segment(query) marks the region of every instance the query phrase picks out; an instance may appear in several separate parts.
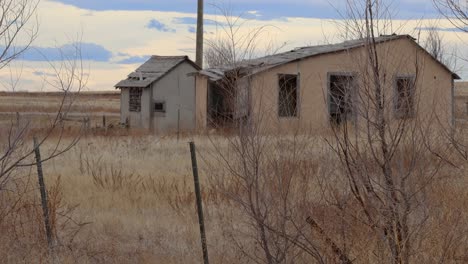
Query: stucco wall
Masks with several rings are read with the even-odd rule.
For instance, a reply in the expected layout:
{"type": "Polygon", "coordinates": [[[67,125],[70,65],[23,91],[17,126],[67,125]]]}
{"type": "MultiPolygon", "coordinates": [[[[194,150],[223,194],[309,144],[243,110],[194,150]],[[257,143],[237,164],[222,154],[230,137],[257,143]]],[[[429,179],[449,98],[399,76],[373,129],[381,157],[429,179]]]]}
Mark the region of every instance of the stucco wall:
{"type": "Polygon", "coordinates": [[[202,130],[206,128],[207,124],[207,106],[208,80],[205,76],[197,75],[196,78],[196,126],[198,130],[202,130]]]}
{"type": "Polygon", "coordinates": [[[193,130],[195,129],[195,77],[189,74],[197,71],[193,66],[188,63],[183,63],[170,72],[157,82],[153,84],[152,89],[147,89],[153,93],[147,98],[151,98],[150,106],[151,112],[151,128],[156,132],[175,132],[178,128],[182,131],[193,130]],[[157,101],[165,102],[166,113],[153,112],[153,103],[157,101]]]}
{"type": "Polygon", "coordinates": [[[121,98],[120,102],[121,106],[121,114],[120,121],[124,124],[128,118],[130,127],[134,128],[138,128],[149,129],[150,127],[150,118],[151,112],[150,114],[151,107],[150,102],[150,98],[151,89],[143,89],[141,100],[141,112],[129,112],[129,88],[121,88],[121,98]]]}
{"type": "Polygon", "coordinates": [[[125,123],[127,119],[130,119],[129,106],[129,89],[122,88],[121,90],[120,103],[120,121],[121,123],[125,123]]]}
{"type": "MultiPolygon", "coordinates": [[[[364,78],[369,64],[362,49],[356,49],[352,51],[323,55],[280,66],[263,73],[257,75],[253,78],[251,90],[252,95],[252,110],[254,119],[265,124],[265,129],[278,129],[285,130],[289,128],[299,126],[304,129],[312,129],[318,132],[328,128],[330,123],[328,115],[327,94],[328,88],[327,81],[329,73],[345,72],[350,73],[364,73],[358,75],[358,80],[364,78]],[[291,118],[278,118],[278,74],[300,74],[299,95],[299,116],[291,118]]],[[[379,56],[384,68],[382,72],[382,80],[384,84],[386,109],[393,109],[394,81],[394,75],[414,75],[418,67],[417,93],[416,100],[418,104],[419,118],[425,119],[435,115],[445,126],[451,123],[451,94],[452,78],[450,73],[444,69],[413,43],[405,38],[379,45],[379,56]]],[[[394,111],[387,111],[390,116],[394,111]]]]}
{"type": "Polygon", "coordinates": [[[464,122],[468,121],[468,82],[456,82],[455,85],[456,88],[455,93],[455,118],[459,121],[464,121],[464,122]]]}

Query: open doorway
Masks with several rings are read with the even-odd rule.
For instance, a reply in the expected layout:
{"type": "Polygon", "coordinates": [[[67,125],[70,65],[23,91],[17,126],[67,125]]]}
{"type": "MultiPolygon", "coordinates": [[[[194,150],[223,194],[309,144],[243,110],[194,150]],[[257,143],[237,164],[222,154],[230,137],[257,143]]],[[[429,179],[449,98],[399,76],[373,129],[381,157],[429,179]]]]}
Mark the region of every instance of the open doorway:
{"type": "Polygon", "coordinates": [[[232,95],[221,83],[217,82],[209,82],[208,89],[208,124],[212,127],[216,128],[225,126],[232,122],[232,112],[230,108],[230,101],[232,101],[232,95]]]}
{"type": "Polygon", "coordinates": [[[208,123],[211,127],[218,128],[222,127],[227,128],[231,127],[237,124],[237,121],[244,120],[244,121],[249,117],[250,101],[250,83],[248,78],[241,78],[234,81],[223,80],[216,82],[209,82],[208,87],[208,98],[207,111],[208,123]]]}

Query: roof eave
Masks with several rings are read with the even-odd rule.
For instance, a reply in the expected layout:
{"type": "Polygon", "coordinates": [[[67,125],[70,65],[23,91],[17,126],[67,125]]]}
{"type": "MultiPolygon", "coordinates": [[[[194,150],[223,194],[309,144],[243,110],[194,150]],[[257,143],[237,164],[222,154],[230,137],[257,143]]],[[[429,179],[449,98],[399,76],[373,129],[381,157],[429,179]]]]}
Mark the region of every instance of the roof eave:
{"type": "Polygon", "coordinates": [[[118,84],[114,86],[116,89],[129,88],[139,88],[144,89],[150,87],[154,82],[150,83],[149,85],[145,86],[139,85],[141,86],[137,85],[118,85],[118,84]]]}

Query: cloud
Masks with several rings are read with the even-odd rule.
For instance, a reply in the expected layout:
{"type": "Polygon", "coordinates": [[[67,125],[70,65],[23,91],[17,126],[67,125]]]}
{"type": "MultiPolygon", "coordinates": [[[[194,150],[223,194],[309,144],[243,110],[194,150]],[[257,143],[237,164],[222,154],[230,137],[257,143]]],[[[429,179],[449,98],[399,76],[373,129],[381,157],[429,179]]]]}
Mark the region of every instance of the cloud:
{"type": "Polygon", "coordinates": [[[35,71],[34,70],[33,75],[44,77],[56,77],[56,74],[49,73],[42,71],[35,71]]]}
{"type": "MultiPolygon", "coordinates": [[[[188,32],[191,33],[196,33],[197,31],[196,27],[194,26],[189,26],[188,28],[188,32]]],[[[204,30],[204,33],[207,34],[213,35],[215,33],[213,32],[204,30]]]]}
{"type": "MultiPolygon", "coordinates": [[[[178,17],[172,19],[172,23],[177,24],[193,25],[197,24],[197,18],[195,17],[178,17]]],[[[222,24],[214,20],[208,19],[204,19],[204,25],[217,25],[222,24]]]]}
{"type": "MultiPolygon", "coordinates": [[[[53,47],[69,42],[77,32],[83,32],[83,42],[97,43],[112,52],[109,61],[91,61],[86,64],[92,72],[87,84],[90,89],[114,89],[113,85],[134,69],[136,64],[121,64],[117,62],[137,62],[139,56],[146,54],[175,55],[189,54],[194,60],[195,34],[189,32],[189,26],[196,26],[196,1],[190,0],[114,0],[110,1],[82,0],[42,0],[38,12],[41,23],[40,33],[34,44],[38,47],[53,47]],[[144,27],[154,18],[177,30],[177,34],[160,32],[154,29],[149,30],[144,27]],[[177,24],[172,20],[181,18],[175,22],[182,22],[186,24],[177,24]],[[121,11],[123,10],[145,10],[143,11],[121,11]],[[92,11],[93,16],[85,16],[92,11]],[[85,9],[76,8],[77,5],[85,9]],[[108,10],[104,12],[95,10],[108,10]]],[[[317,19],[309,17],[339,17],[327,2],[331,2],[335,6],[344,1],[314,0],[237,0],[231,1],[233,15],[257,10],[262,17],[256,18],[244,24],[239,34],[243,35],[260,26],[269,25],[267,32],[259,40],[258,49],[262,50],[273,41],[277,45],[285,45],[281,52],[296,47],[338,41],[340,36],[336,21],[325,19],[317,19]],[[279,17],[287,18],[286,22],[279,20],[279,17]],[[265,21],[270,18],[274,20],[265,21]]],[[[395,0],[393,5],[398,11],[397,17],[421,18],[420,14],[430,14],[431,5],[424,4],[428,0],[395,0]]],[[[36,81],[36,85],[23,86],[28,89],[41,86],[43,77],[33,75],[33,71],[51,72],[47,64],[41,61],[18,62],[17,68],[24,67],[23,77],[36,81]]],[[[432,25],[435,22],[423,20],[394,21],[394,28],[398,28],[400,33],[414,34],[414,28],[432,25]]],[[[466,56],[463,43],[468,42],[468,34],[457,34],[450,32],[441,32],[445,42],[456,45],[461,55],[466,56]]],[[[207,4],[205,8],[206,20],[225,22],[219,11],[207,4]]],[[[442,28],[449,28],[454,26],[442,18],[436,26],[442,28]]],[[[468,77],[468,63],[460,62],[464,68],[463,77],[468,77]]],[[[214,31],[216,26],[208,25],[205,30],[214,31]]],[[[206,39],[216,36],[205,35],[206,39]]],[[[421,31],[422,36],[428,31],[421,31]]]]}
{"type": "MultiPolygon", "coordinates": [[[[343,11],[345,6],[345,1],[313,0],[238,0],[234,1],[229,1],[228,7],[234,14],[238,14],[253,11],[261,12],[261,16],[251,17],[251,19],[268,20],[272,20],[281,19],[285,17],[328,18],[333,18],[337,19],[342,18],[337,14],[336,9],[343,11]]],[[[158,11],[169,12],[196,13],[197,9],[196,1],[190,0],[174,0],[168,1],[158,0],[114,0],[110,1],[100,0],[48,0],[50,1],[59,2],[84,9],[100,11],[120,10],[131,11],[158,11]]],[[[396,18],[407,18],[434,17],[439,14],[432,4],[427,4],[428,0],[395,0],[390,2],[392,7],[390,11],[397,11],[396,18]]],[[[205,7],[205,14],[219,14],[218,8],[207,5],[205,7]]]]}
{"type": "Polygon", "coordinates": [[[170,28],[166,25],[162,23],[155,19],[151,19],[147,25],[146,27],[150,29],[155,29],[162,32],[169,32],[174,33],[177,31],[174,29],[170,28]]]}
{"type": "MultiPolygon", "coordinates": [[[[104,62],[108,62],[112,57],[112,52],[108,50],[102,46],[94,43],[82,43],[74,42],[76,43],[66,44],[59,47],[44,47],[32,46],[23,53],[18,57],[19,60],[30,61],[60,61],[74,59],[78,59],[91,61],[104,62]],[[81,53],[81,59],[78,55],[78,52],[81,53]]],[[[6,48],[0,46],[0,51],[2,51],[6,48]]],[[[20,47],[16,50],[18,50],[22,47],[20,47]]],[[[12,49],[10,52],[14,52],[12,49]]]]}
{"type": "Polygon", "coordinates": [[[116,62],[118,64],[137,64],[142,63],[148,60],[150,56],[151,55],[145,55],[141,56],[131,56],[129,57],[116,62]]]}
{"type": "Polygon", "coordinates": [[[195,54],[196,50],[193,48],[180,48],[179,51],[184,53],[187,54],[195,54]]]}
{"type": "Polygon", "coordinates": [[[468,27],[464,28],[465,29],[455,28],[450,28],[432,27],[418,27],[414,29],[416,30],[427,31],[434,31],[451,32],[461,32],[468,31],[468,27]]]}

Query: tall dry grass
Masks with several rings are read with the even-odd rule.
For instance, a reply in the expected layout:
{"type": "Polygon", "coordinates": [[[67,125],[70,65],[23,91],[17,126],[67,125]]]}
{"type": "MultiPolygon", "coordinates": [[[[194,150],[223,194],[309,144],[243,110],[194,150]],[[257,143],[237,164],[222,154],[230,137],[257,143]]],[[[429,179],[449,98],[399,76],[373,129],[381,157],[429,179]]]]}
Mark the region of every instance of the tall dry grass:
{"type": "MultiPolygon", "coordinates": [[[[182,138],[178,142],[174,137],[140,136],[86,136],[70,151],[43,165],[54,215],[55,236],[58,242],[54,252],[59,263],[201,263],[201,253],[188,141],[195,140],[198,150],[209,252],[212,263],[251,263],[239,246],[244,244],[243,250],[260,255],[254,242],[243,243],[239,240],[251,241],[250,225],[241,208],[220,192],[209,178],[226,172],[214,155],[215,149],[229,152],[228,143],[225,137],[212,135],[182,138]],[[219,164],[219,172],[212,164],[219,164]]],[[[431,186],[427,201],[431,203],[432,216],[421,231],[426,236],[425,243],[418,246],[421,251],[428,252],[426,263],[436,263],[431,257],[438,250],[447,249],[447,259],[440,263],[463,263],[468,261],[468,256],[458,253],[466,248],[467,234],[459,231],[466,230],[468,219],[468,168],[466,164],[459,167],[445,167],[436,185],[431,186]]],[[[18,180],[10,185],[11,190],[18,189],[21,197],[12,192],[2,192],[1,203],[3,213],[13,201],[22,204],[1,220],[0,254],[7,257],[4,262],[47,263],[47,257],[35,169],[18,170],[18,180]]],[[[319,183],[313,179],[309,181],[308,203],[316,214],[317,220],[328,232],[334,230],[339,231],[342,224],[334,211],[329,209],[321,198],[319,183]]],[[[302,157],[301,164],[307,164],[314,175],[333,176],[334,161],[322,139],[316,138],[309,154],[302,157]]],[[[357,230],[347,233],[360,257],[355,263],[371,263],[372,252],[367,252],[376,241],[357,230]]],[[[286,149],[289,138],[282,138],[275,142],[286,149]]],[[[43,145],[42,152],[50,151],[51,146],[43,145]]],[[[235,191],[236,186],[232,185],[230,190],[235,191]]],[[[285,154],[277,151],[277,155],[285,154]]]]}

